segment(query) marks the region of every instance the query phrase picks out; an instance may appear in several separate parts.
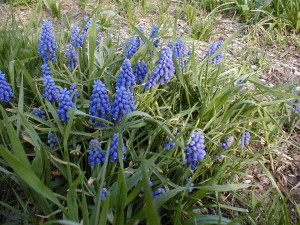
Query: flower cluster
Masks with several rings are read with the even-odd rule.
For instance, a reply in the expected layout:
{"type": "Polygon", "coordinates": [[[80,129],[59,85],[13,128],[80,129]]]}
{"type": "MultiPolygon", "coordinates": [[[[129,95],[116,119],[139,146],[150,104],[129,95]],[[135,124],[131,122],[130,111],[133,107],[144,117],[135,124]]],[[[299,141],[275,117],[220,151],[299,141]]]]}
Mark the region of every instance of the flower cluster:
{"type": "Polygon", "coordinates": [[[134,38],[130,38],[129,41],[128,47],[126,49],[125,54],[126,58],[130,59],[131,58],[132,58],[134,54],[138,51],[141,45],[140,37],[132,37],[134,38]]]}
{"type": "Polygon", "coordinates": [[[65,57],[69,59],[68,67],[70,70],[74,68],[78,65],[77,58],[77,53],[75,49],[72,44],[69,44],[67,48],[67,53],[66,51],[65,57]]]}
{"type": "MultiPolygon", "coordinates": [[[[105,85],[101,80],[98,80],[94,82],[92,96],[91,94],[90,110],[91,111],[89,111],[92,116],[99,117],[103,119],[108,120],[109,118],[110,108],[110,104],[107,89],[105,85]]],[[[104,124],[100,121],[96,122],[96,118],[91,117],[90,120],[93,123],[97,123],[94,125],[99,126],[104,126],[104,124]]]]}
{"type": "MultiPolygon", "coordinates": [[[[163,144],[163,148],[164,147],[168,150],[170,151],[173,150],[176,145],[176,142],[172,142],[171,138],[169,136],[167,139],[167,143],[163,144]]],[[[178,136],[179,134],[180,133],[176,130],[174,130],[173,134],[175,135],[173,136],[178,136]]]]}
{"type": "Polygon", "coordinates": [[[154,41],[154,45],[155,47],[159,47],[160,43],[159,32],[158,34],[159,30],[159,26],[158,25],[154,25],[152,28],[151,35],[150,33],[149,39],[150,41],[154,41]]]}
{"type": "Polygon", "coordinates": [[[242,136],[240,140],[239,141],[239,145],[243,147],[241,148],[247,148],[247,147],[250,143],[251,138],[251,134],[249,132],[245,132],[242,136]]]}
{"type": "MultiPolygon", "coordinates": [[[[223,45],[223,41],[219,41],[218,43],[214,43],[210,45],[210,49],[209,50],[206,54],[204,58],[204,59],[212,55],[216,52],[217,52],[219,48],[223,45]]],[[[211,64],[215,63],[216,64],[219,66],[221,65],[223,59],[224,53],[224,51],[221,52],[216,56],[212,59],[210,61],[211,64]]]]}
{"type": "Polygon", "coordinates": [[[177,60],[178,60],[182,57],[184,48],[184,43],[182,39],[180,38],[179,38],[176,43],[173,49],[173,53],[174,53],[177,60]]]}
{"type": "Polygon", "coordinates": [[[7,103],[11,103],[13,101],[13,97],[14,95],[11,87],[8,83],[6,79],[5,75],[0,69],[0,101],[2,104],[7,103]]]}
{"type": "MultiPolygon", "coordinates": [[[[112,144],[111,142],[111,147],[109,152],[110,158],[110,162],[113,163],[118,159],[118,155],[119,141],[119,134],[117,133],[115,133],[113,137],[112,144]]],[[[124,158],[125,160],[126,151],[127,153],[127,148],[124,144],[122,140],[123,148],[124,158]]]]}
{"type": "Polygon", "coordinates": [[[86,20],[86,24],[81,34],[79,34],[77,39],[76,46],[82,48],[84,44],[84,40],[86,36],[87,32],[91,26],[93,22],[93,19],[91,18],[86,20]]]}
{"type": "Polygon", "coordinates": [[[39,117],[43,119],[46,119],[46,114],[44,110],[37,108],[33,108],[33,113],[34,115],[39,117]]]}
{"type": "MultiPolygon", "coordinates": [[[[188,190],[190,193],[193,191],[194,187],[194,183],[191,183],[190,188],[189,186],[188,190]]],[[[187,179],[186,180],[185,185],[188,185],[189,181],[190,181],[191,177],[187,179]]]]}
{"type": "Polygon", "coordinates": [[[57,59],[56,55],[55,51],[56,52],[58,48],[53,31],[53,25],[51,21],[45,20],[47,21],[44,21],[43,27],[39,42],[38,47],[38,51],[41,55],[41,58],[46,62],[49,60],[56,61],[57,59]]]}
{"type": "Polygon", "coordinates": [[[57,142],[58,144],[58,139],[53,133],[49,132],[48,137],[48,143],[51,149],[52,147],[52,150],[55,146],[57,142]]]}
{"type": "Polygon", "coordinates": [[[71,99],[76,100],[80,95],[80,94],[77,88],[77,85],[76,84],[72,84],[70,87],[71,96],[72,94],[73,98],[71,99]]]}
{"type": "Polygon", "coordinates": [[[113,118],[113,121],[116,123],[120,122],[122,119],[126,114],[136,110],[136,105],[135,105],[133,93],[128,91],[123,87],[119,87],[121,88],[117,88],[116,92],[115,99],[112,105],[111,114],[113,118]]]}
{"type": "Polygon", "coordinates": [[[199,132],[194,132],[191,136],[191,140],[189,144],[188,143],[188,147],[185,151],[187,162],[187,166],[191,165],[191,169],[194,170],[198,167],[199,163],[199,162],[203,160],[205,155],[206,155],[205,148],[204,140],[204,136],[201,131],[197,131],[199,132]]]}
{"type": "Polygon", "coordinates": [[[175,69],[172,57],[172,53],[171,49],[167,47],[163,51],[158,65],[153,72],[150,78],[146,84],[145,89],[146,90],[152,89],[156,87],[159,82],[162,85],[164,85],[171,80],[171,79],[174,75],[175,69]]]}
{"type": "Polygon", "coordinates": [[[59,95],[59,103],[58,116],[60,117],[63,124],[67,124],[68,123],[70,118],[69,117],[68,113],[70,109],[74,109],[75,107],[75,105],[72,100],[71,92],[65,88],[66,89],[61,90],[60,94],[59,95]]]}
{"type": "Polygon", "coordinates": [[[71,43],[75,48],[77,45],[77,39],[80,33],[80,28],[76,25],[74,25],[73,28],[71,36],[71,43]]]}
{"type": "Polygon", "coordinates": [[[92,168],[99,164],[104,164],[105,160],[106,154],[101,148],[101,144],[96,139],[92,139],[90,142],[89,147],[89,151],[88,162],[92,168]]]}
{"type": "Polygon", "coordinates": [[[142,84],[144,82],[146,75],[147,77],[148,71],[148,67],[146,63],[145,63],[143,59],[141,62],[137,63],[136,70],[135,68],[134,74],[136,81],[137,84],[142,84]]]}
{"type": "Polygon", "coordinates": [[[234,137],[232,136],[227,137],[224,141],[221,142],[221,146],[223,150],[227,150],[233,146],[234,142],[234,137]]]}
{"type": "Polygon", "coordinates": [[[45,86],[43,97],[47,99],[51,102],[58,102],[59,92],[58,88],[56,86],[51,74],[51,69],[48,63],[44,63],[42,66],[43,77],[43,81],[45,86]]]}
{"type": "Polygon", "coordinates": [[[104,187],[102,190],[102,192],[101,201],[105,201],[106,198],[108,193],[108,190],[104,187]]]}
{"type": "Polygon", "coordinates": [[[155,198],[155,199],[162,195],[162,194],[166,193],[166,190],[163,188],[159,188],[153,192],[153,198],[155,198]]]}
{"type": "Polygon", "coordinates": [[[125,89],[133,90],[136,83],[134,74],[133,73],[130,61],[129,59],[125,59],[123,63],[123,65],[117,81],[116,87],[118,88],[125,87],[125,89]]]}

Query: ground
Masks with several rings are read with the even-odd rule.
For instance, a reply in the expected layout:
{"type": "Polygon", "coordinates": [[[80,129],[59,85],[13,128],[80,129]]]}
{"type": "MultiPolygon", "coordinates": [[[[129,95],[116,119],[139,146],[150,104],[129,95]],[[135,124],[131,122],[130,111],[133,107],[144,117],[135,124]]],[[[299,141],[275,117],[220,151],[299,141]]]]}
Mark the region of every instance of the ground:
{"type": "MultiPolygon", "coordinates": [[[[275,30],[272,34],[264,29],[264,26],[248,26],[238,37],[234,39],[228,47],[226,56],[228,61],[239,62],[245,60],[253,71],[257,71],[258,67],[262,68],[258,78],[260,82],[270,87],[294,83],[299,84],[300,80],[300,37],[292,32],[287,32],[279,30],[275,30]]],[[[262,160],[266,168],[269,169],[282,193],[286,196],[290,196],[292,200],[300,207],[300,153],[299,149],[300,137],[300,125],[298,125],[290,137],[286,132],[287,142],[282,139],[281,149],[272,149],[272,145],[268,147],[275,153],[272,159],[266,151],[262,160]]],[[[215,22],[216,26],[214,35],[211,36],[208,42],[200,41],[196,43],[196,52],[200,55],[204,55],[207,50],[210,43],[220,40],[224,40],[229,37],[243,24],[239,22],[237,17],[218,15],[215,22]]],[[[271,187],[272,183],[258,164],[256,167],[252,165],[248,168],[246,176],[237,177],[236,180],[245,183],[256,184],[248,190],[250,192],[254,189],[263,195],[267,189],[271,187]]],[[[62,14],[71,18],[72,22],[80,20],[89,15],[92,11],[89,7],[83,9],[76,5],[75,0],[64,0],[62,4],[62,14]]],[[[157,14],[153,9],[150,13],[145,14],[141,13],[137,21],[137,26],[141,26],[148,30],[155,22],[157,14]]],[[[191,40],[189,36],[192,28],[189,28],[185,17],[178,18],[178,35],[182,36],[189,41],[191,40]]],[[[121,37],[128,37],[130,34],[130,29],[125,20],[117,16],[114,23],[119,28],[121,37]]],[[[25,24],[28,21],[34,9],[30,7],[16,8],[16,13],[25,24]]],[[[9,7],[6,5],[0,5],[0,14],[4,15],[0,20],[0,27],[9,15],[9,7]]],[[[106,3],[105,8],[109,10],[118,11],[119,7],[114,3],[106,3]]],[[[177,8],[173,3],[167,12],[173,17],[177,8]]],[[[258,150],[264,145],[264,139],[261,143],[257,143],[252,147],[258,150]]],[[[158,9],[157,1],[148,1],[154,9],[158,9]]],[[[51,13],[45,9],[43,16],[45,18],[51,16],[51,13]]],[[[290,210],[295,210],[290,203],[290,210]]],[[[198,18],[202,17],[199,12],[198,18]]]]}

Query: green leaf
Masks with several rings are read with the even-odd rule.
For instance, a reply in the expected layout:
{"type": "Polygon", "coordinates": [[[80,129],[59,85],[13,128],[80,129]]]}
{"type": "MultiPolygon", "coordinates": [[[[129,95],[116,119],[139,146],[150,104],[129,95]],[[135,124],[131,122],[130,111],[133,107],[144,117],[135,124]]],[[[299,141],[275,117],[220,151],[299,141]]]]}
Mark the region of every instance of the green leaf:
{"type": "Polygon", "coordinates": [[[210,225],[214,224],[219,225],[225,225],[230,223],[231,221],[231,220],[226,218],[215,215],[198,215],[185,221],[184,225],[210,225]]]}

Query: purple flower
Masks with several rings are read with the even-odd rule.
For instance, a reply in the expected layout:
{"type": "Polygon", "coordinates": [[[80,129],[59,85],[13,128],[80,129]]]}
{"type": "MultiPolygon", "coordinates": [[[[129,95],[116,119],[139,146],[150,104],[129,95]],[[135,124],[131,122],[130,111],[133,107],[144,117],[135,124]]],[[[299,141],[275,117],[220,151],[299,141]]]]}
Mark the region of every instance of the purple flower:
{"type": "MultiPolygon", "coordinates": [[[[169,136],[167,139],[167,143],[163,144],[163,148],[164,147],[168,150],[170,151],[173,150],[176,145],[176,142],[172,142],[172,140],[169,136]]],[[[180,133],[176,130],[174,130],[173,134],[175,135],[173,136],[178,136],[179,134],[180,133]]]]}
{"type": "Polygon", "coordinates": [[[33,108],[33,113],[34,115],[39,117],[43,119],[46,119],[46,114],[44,110],[37,108],[33,108]]]}
{"type": "Polygon", "coordinates": [[[247,147],[250,143],[251,138],[251,134],[249,132],[245,132],[242,136],[240,140],[239,141],[239,145],[243,147],[241,148],[247,148],[247,147]]]}
{"type": "Polygon", "coordinates": [[[76,84],[72,84],[70,87],[70,91],[72,96],[74,97],[71,99],[75,101],[80,95],[79,90],[78,92],[77,85],[76,84]]]}
{"type": "Polygon", "coordinates": [[[47,21],[44,21],[42,32],[40,38],[38,47],[38,51],[41,55],[41,58],[46,62],[49,60],[57,61],[56,52],[58,48],[58,46],[56,42],[53,30],[53,25],[51,21],[45,20],[47,21]]]}
{"type": "MultiPolygon", "coordinates": [[[[113,137],[112,144],[111,142],[111,147],[109,152],[110,158],[110,162],[113,163],[118,159],[118,155],[119,141],[119,134],[117,133],[115,133],[113,137]]],[[[126,151],[127,153],[127,148],[124,144],[122,140],[123,148],[124,158],[125,160],[126,151]]]]}
{"type": "Polygon", "coordinates": [[[11,87],[8,83],[6,79],[6,77],[4,73],[0,70],[0,101],[2,104],[7,103],[12,103],[14,95],[11,87]]]}
{"type": "Polygon", "coordinates": [[[132,70],[130,61],[129,59],[125,59],[123,63],[122,69],[119,75],[116,86],[118,88],[124,87],[126,89],[133,90],[136,83],[135,78],[135,77],[132,70]]]}
{"type": "Polygon", "coordinates": [[[136,83],[141,84],[144,82],[146,75],[147,77],[148,71],[148,67],[146,63],[145,63],[143,59],[141,62],[137,63],[136,69],[134,73],[135,78],[136,82],[136,83]]]}
{"type": "Polygon", "coordinates": [[[66,89],[61,90],[59,96],[59,103],[58,116],[60,117],[63,124],[67,124],[68,123],[70,118],[68,114],[70,109],[75,109],[75,105],[72,100],[71,92],[65,88],[66,89]]]}
{"type": "Polygon", "coordinates": [[[188,147],[185,151],[187,163],[187,166],[191,165],[191,169],[195,171],[199,164],[199,162],[203,160],[206,154],[205,150],[204,137],[204,136],[201,131],[197,131],[199,132],[194,132],[191,136],[191,140],[189,144],[188,143],[188,147]]]}
{"type": "Polygon", "coordinates": [[[136,110],[136,105],[135,105],[133,93],[128,91],[123,87],[119,87],[121,88],[117,88],[115,98],[115,100],[112,105],[111,113],[113,117],[113,121],[116,123],[120,122],[122,119],[126,114],[136,110]]]}
{"type": "MultiPolygon", "coordinates": [[[[90,110],[89,112],[92,116],[99,117],[103,119],[108,120],[109,118],[110,108],[111,108],[109,99],[107,89],[104,83],[103,83],[99,80],[98,80],[94,82],[92,96],[91,94],[90,110]]],[[[90,119],[91,123],[95,123],[95,126],[105,126],[101,121],[97,121],[97,119],[92,117],[90,119]]]]}
{"type": "Polygon", "coordinates": [[[108,190],[104,187],[102,190],[102,192],[101,201],[105,201],[106,198],[108,193],[108,190]]]}
{"type": "MultiPolygon", "coordinates": [[[[206,54],[204,58],[204,59],[212,55],[216,52],[217,52],[219,48],[223,45],[223,41],[219,41],[218,43],[214,43],[210,45],[210,49],[209,50],[206,54]]],[[[224,51],[221,52],[216,56],[212,59],[210,60],[210,64],[216,63],[219,67],[221,64],[223,59],[224,53],[224,51]]]]}
{"type": "Polygon", "coordinates": [[[172,52],[170,48],[165,48],[162,53],[159,62],[158,66],[156,67],[147,83],[146,82],[145,90],[147,90],[155,88],[158,84],[159,83],[162,85],[164,85],[171,80],[174,75],[175,69],[172,57],[172,52]]]}
{"type": "Polygon", "coordinates": [[[86,36],[88,30],[91,26],[93,22],[93,19],[91,18],[86,20],[86,24],[81,34],[78,36],[76,46],[82,48],[84,44],[84,40],[86,36]]]}
{"type": "Polygon", "coordinates": [[[160,43],[159,32],[158,34],[159,28],[159,26],[158,25],[154,25],[152,28],[151,35],[150,33],[149,39],[150,41],[154,41],[154,43],[153,43],[155,47],[159,47],[160,43]]]}
{"type": "Polygon", "coordinates": [[[55,147],[56,143],[58,143],[58,140],[57,135],[56,137],[53,133],[49,132],[48,137],[48,143],[52,149],[55,147]]]}
{"type": "Polygon", "coordinates": [[[106,153],[102,150],[101,145],[96,139],[92,139],[90,142],[89,147],[89,151],[88,162],[92,168],[99,164],[104,164],[106,155],[106,153]]]}
{"type": "MultiPolygon", "coordinates": [[[[191,183],[190,188],[189,186],[188,191],[191,193],[192,192],[194,188],[192,187],[194,187],[194,183],[191,183]]],[[[187,179],[186,180],[185,184],[186,186],[189,182],[191,178],[191,177],[187,179]]]]}
{"type": "Polygon", "coordinates": [[[182,38],[178,39],[174,47],[173,51],[177,60],[180,60],[178,59],[182,58],[184,47],[184,43],[182,39],[180,39],[182,38]]]}
{"type": "Polygon", "coordinates": [[[80,28],[76,25],[74,25],[73,28],[71,38],[71,43],[75,48],[77,45],[77,40],[80,32],[80,28]]]}
{"type": "Polygon", "coordinates": [[[68,68],[71,70],[77,66],[78,65],[77,58],[77,53],[75,49],[72,44],[69,44],[67,48],[67,53],[66,51],[65,57],[68,58],[68,68]]]}
{"type": "Polygon", "coordinates": [[[225,139],[225,140],[221,142],[221,146],[223,150],[227,150],[233,146],[234,142],[234,138],[233,136],[229,136],[229,137],[225,139]]]}
{"type": "Polygon", "coordinates": [[[153,192],[153,198],[155,198],[155,199],[159,197],[163,194],[167,192],[166,191],[164,188],[158,188],[157,190],[153,192]]]}
{"type": "Polygon", "coordinates": [[[130,59],[131,58],[132,58],[135,53],[139,50],[141,43],[141,42],[139,37],[132,37],[134,38],[130,38],[129,41],[128,47],[126,49],[125,54],[126,58],[130,59]]]}
{"type": "Polygon", "coordinates": [[[45,87],[45,88],[44,92],[43,97],[47,99],[51,102],[58,102],[59,92],[58,88],[57,88],[53,79],[51,75],[51,70],[47,62],[42,65],[43,79],[45,87]]]}

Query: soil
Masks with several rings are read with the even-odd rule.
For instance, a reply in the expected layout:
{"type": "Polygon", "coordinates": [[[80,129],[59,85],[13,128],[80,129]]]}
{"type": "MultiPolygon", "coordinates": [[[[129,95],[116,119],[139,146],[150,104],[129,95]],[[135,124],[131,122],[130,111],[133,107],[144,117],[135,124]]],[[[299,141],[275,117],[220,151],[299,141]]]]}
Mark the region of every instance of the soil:
{"type": "MultiPolygon", "coordinates": [[[[263,72],[259,75],[258,80],[266,85],[270,87],[283,85],[292,83],[296,84],[300,84],[300,37],[287,31],[285,35],[279,35],[275,33],[271,35],[262,27],[257,33],[253,30],[258,28],[249,26],[236,38],[232,42],[228,47],[226,57],[228,61],[239,62],[245,60],[254,72],[261,66],[263,72]]],[[[295,203],[300,209],[300,130],[298,126],[288,139],[288,142],[282,142],[281,148],[273,149],[274,154],[274,158],[270,159],[269,155],[265,154],[263,160],[265,167],[269,169],[274,178],[283,195],[290,197],[290,210],[295,211],[295,203]]],[[[221,16],[216,18],[216,33],[210,38],[209,42],[205,42],[201,41],[197,42],[197,47],[196,52],[200,55],[204,55],[208,49],[210,43],[226,39],[236,31],[242,24],[235,18],[221,16]]],[[[239,182],[255,184],[253,189],[249,189],[249,193],[254,189],[261,196],[272,186],[271,182],[259,166],[252,166],[247,169],[247,176],[237,178],[239,182]]],[[[92,6],[94,1],[91,1],[90,6],[84,9],[78,6],[75,0],[64,0],[62,4],[62,9],[63,19],[66,15],[74,21],[82,20],[92,12],[92,6]]],[[[157,14],[159,7],[157,1],[148,1],[153,10],[145,16],[142,12],[138,17],[137,26],[141,26],[149,32],[153,23],[155,23],[157,14]]],[[[118,16],[114,20],[122,38],[130,36],[130,29],[125,20],[118,16]]],[[[192,29],[187,24],[186,18],[178,18],[178,35],[185,37],[190,40],[188,36],[192,29]]],[[[17,14],[25,24],[27,23],[34,9],[29,6],[25,8],[20,7],[15,9],[17,14]]],[[[0,28],[9,14],[9,5],[0,5],[0,15],[4,15],[0,21],[0,28]]],[[[106,8],[110,10],[114,10],[118,11],[119,6],[113,3],[107,3],[106,8]]],[[[168,13],[173,17],[177,7],[173,4],[168,8],[168,13]]],[[[263,147],[258,143],[250,147],[258,151],[263,147]]],[[[43,16],[45,18],[52,15],[45,9],[43,16]]],[[[298,218],[292,218],[296,223],[298,218]]]]}

